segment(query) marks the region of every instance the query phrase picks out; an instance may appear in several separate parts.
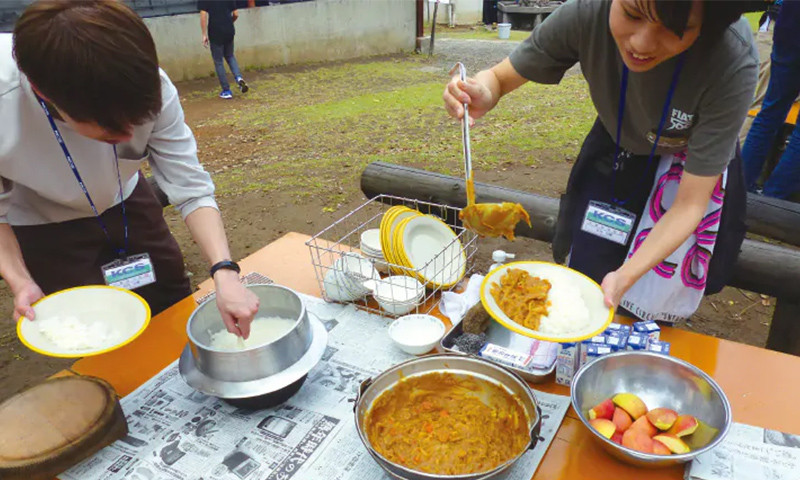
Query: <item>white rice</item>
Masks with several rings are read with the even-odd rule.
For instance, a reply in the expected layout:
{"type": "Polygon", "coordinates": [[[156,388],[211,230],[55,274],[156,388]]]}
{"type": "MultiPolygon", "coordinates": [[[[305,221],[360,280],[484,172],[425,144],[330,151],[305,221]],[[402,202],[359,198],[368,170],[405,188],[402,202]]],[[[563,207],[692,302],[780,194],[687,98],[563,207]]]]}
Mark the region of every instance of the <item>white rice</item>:
{"type": "Polygon", "coordinates": [[[106,348],[117,344],[123,340],[122,332],[115,329],[106,322],[99,320],[85,320],[73,315],[63,315],[38,319],[34,322],[43,336],[61,350],[78,352],[106,348]]]}
{"type": "Polygon", "coordinates": [[[275,316],[270,317],[259,317],[253,320],[249,337],[243,341],[236,335],[230,333],[224,329],[212,334],[210,340],[210,347],[220,350],[234,351],[262,345],[273,341],[282,336],[292,329],[295,320],[275,316]]]}
{"type": "Polygon", "coordinates": [[[580,290],[574,283],[574,280],[568,273],[553,271],[539,277],[549,280],[551,284],[551,288],[548,294],[550,305],[548,309],[548,315],[541,318],[539,331],[551,334],[565,334],[583,329],[590,324],[590,315],[580,290]]]}

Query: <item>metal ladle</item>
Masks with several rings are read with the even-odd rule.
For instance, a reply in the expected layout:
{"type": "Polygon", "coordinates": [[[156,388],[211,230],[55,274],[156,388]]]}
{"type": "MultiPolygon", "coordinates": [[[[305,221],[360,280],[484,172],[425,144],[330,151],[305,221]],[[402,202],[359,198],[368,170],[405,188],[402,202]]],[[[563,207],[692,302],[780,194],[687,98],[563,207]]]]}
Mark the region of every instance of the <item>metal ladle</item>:
{"type": "MultiPolygon", "coordinates": [[[[469,126],[469,105],[463,102],[464,114],[461,120],[463,151],[465,170],[467,205],[458,215],[464,227],[482,236],[497,237],[502,235],[509,240],[514,240],[514,230],[518,222],[524,221],[531,227],[529,215],[520,204],[507,202],[476,204],[472,168],[469,126]]],[[[452,76],[457,68],[462,82],[466,83],[467,79],[465,66],[461,62],[457,62],[450,72],[452,76]]]]}
{"type": "MultiPolygon", "coordinates": [[[[461,121],[462,133],[463,152],[465,168],[465,179],[468,183],[472,175],[472,167],[470,141],[469,124],[469,107],[467,103],[463,103],[464,114],[461,121]]],[[[466,83],[467,79],[465,66],[461,62],[457,62],[450,71],[450,75],[453,75],[458,69],[461,81],[466,83]]]]}

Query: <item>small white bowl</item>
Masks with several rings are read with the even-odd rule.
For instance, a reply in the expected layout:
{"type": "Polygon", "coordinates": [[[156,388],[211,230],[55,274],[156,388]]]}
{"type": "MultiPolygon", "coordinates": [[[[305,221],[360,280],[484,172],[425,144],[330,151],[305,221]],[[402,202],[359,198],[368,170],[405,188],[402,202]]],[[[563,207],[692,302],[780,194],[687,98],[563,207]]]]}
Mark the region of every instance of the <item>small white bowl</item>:
{"type": "Polygon", "coordinates": [[[388,313],[395,315],[402,315],[409,312],[418,306],[424,297],[425,293],[425,286],[412,277],[401,275],[387,277],[376,281],[373,290],[373,296],[381,308],[388,313]]]}
{"type": "Polygon", "coordinates": [[[445,326],[442,321],[433,316],[425,314],[413,314],[401,317],[392,322],[389,328],[389,334],[394,343],[402,350],[407,353],[414,355],[419,355],[424,354],[432,350],[441,339],[445,333],[445,326]]]}
{"type": "Polygon", "coordinates": [[[421,298],[415,301],[404,303],[396,302],[392,302],[376,297],[376,300],[380,307],[388,314],[396,316],[407,314],[416,308],[421,302],[421,298]]]}

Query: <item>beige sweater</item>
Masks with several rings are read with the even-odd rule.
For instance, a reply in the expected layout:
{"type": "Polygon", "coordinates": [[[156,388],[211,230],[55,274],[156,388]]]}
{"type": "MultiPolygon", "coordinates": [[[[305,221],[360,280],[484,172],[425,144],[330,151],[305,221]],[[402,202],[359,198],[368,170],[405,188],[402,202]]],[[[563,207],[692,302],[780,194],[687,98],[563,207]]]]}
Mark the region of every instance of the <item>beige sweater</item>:
{"type": "MultiPolygon", "coordinates": [[[[42,109],[37,101],[25,76],[20,73],[12,56],[12,39],[10,34],[0,34],[0,181],[0,222],[15,225],[34,225],[59,222],[93,216],[92,210],[71,170],[42,109]]],[[[136,127],[132,140],[117,146],[125,199],[133,190],[137,181],[137,173],[144,161],[148,161],[158,185],[185,217],[199,207],[217,207],[214,197],[214,185],[209,175],[199,163],[194,136],[185,121],[177,90],[162,70],[162,112],[153,121],[136,127]]],[[[102,212],[121,202],[112,146],[79,135],[64,123],[56,120],[58,127],[98,211],[102,212]]]]}

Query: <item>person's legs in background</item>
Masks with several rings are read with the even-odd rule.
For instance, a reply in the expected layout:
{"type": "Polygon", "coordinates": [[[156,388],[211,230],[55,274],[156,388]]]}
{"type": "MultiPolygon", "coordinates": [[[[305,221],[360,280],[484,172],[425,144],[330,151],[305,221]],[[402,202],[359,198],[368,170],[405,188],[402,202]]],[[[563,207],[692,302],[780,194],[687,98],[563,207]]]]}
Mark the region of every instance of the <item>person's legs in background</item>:
{"type": "Polygon", "coordinates": [[[214,63],[216,73],[222,90],[220,94],[220,98],[228,99],[232,98],[232,94],[230,90],[230,86],[228,81],[224,63],[224,57],[225,45],[212,42],[210,42],[209,45],[214,63]]]}
{"type": "Polygon", "coordinates": [[[775,198],[786,199],[796,192],[800,190],[800,129],[796,126],[793,131],[788,144],[776,167],[764,185],[764,195],[775,198]]]}
{"type": "Polygon", "coordinates": [[[242,93],[246,93],[249,89],[249,88],[242,75],[234,54],[234,43],[233,40],[224,45],[224,57],[228,64],[242,93]]]}
{"type": "MultiPolygon", "coordinates": [[[[744,162],[745,180],[748,190],[754,190],[756,181],[760,174],[765,161],[771,150],[780,129],[784,122],[793,102],[800,91],[800,69],[793,54],[785,55],[779,45],[774,45],[771,58],[770,81],[761,109],[751,127],[742,150],[742,157],[744,162]]],[[[792,158],[784,155],[788,161],[792,158]]],[[[782,156],[781,163],[785,162],[782,156]]],[[[800,156],[796,161],[800,161],[800,156]]]]}
{"type": "MultiPolygon", "coordinates": [[[[771,63],[770,59],[773,42],[772,38],[773,34],[772,29],[767,32],[757,32],[756,37],[756,41],[761,61],[759,68],[758,79],[751,108],[756,108],[760,110],[769,84],[771,63]]],[[[748,133],[755,118],[748,115],[745,119],[739,135],[740,144],[744,145],[748,133]]]]}
{"type": "MultiPolygon", "coordinates": [[[[782,199],[787,199],[794,193],[800,190],[800,129],[795,127],[790,137],[789,142],[777,165],[764,185],[764,195],[782,199]]],[[[787,102],[789,108],[800,92],[800,52],[783,52],[781,48],[774,50],[774,55],[779,54],[787,66],[784,73],[786,96],[791,99],[787,102]]]]}

